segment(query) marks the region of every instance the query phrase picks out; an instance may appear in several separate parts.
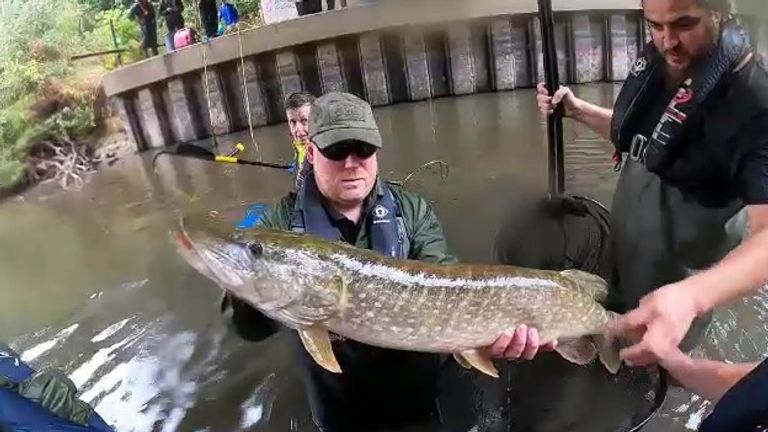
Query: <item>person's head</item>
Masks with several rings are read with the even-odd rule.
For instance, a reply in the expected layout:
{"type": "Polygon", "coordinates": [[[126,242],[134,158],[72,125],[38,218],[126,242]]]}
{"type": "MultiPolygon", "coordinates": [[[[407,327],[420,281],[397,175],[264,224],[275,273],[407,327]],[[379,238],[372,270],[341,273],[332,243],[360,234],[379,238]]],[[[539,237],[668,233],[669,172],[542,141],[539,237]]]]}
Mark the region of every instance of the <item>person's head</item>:
{"type": "Polygon", "coordinates": [[[285,102],[285,111],[291,135],[293,140],[302,142],[308,144],[308,122],[311,104],[315,101],[315,97],[311,94],[306,92],[297,92],[289,95],[285,102]]]}
{"type": "Polygon", "coordinates": [[[330,201],[340,206],[349,208],[361,205],[372,190],[375,185],[378,172],[377,150],[382,147],[382,140],[370,104],[355,96],[347,93],[332,92],[320,97],[313,103],[310,115],[309,128],[310,144],[307,150],[307,158],[312,165],[317,186],[323,196],[330,201]]]}
{"type": "Polygon", "coordinates": [[[730,13],[730,0],[642,0],[644,15],[649,27],[653,42],[665,60],[670,71],[674,73],[679,73],[688,69],[695,60],[709,53],[716,47],[721,25],[730,13]]]}

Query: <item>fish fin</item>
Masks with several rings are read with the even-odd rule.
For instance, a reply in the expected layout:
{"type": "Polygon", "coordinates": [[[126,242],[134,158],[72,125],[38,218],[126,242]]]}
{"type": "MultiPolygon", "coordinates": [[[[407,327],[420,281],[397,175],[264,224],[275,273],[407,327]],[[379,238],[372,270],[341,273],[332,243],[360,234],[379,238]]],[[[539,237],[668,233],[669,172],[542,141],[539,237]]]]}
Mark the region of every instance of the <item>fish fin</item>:
{"type": "Polygon", "coordinates": [[[300,336],[304,347],[316,362],[325,369],[331,372],[338,374],[342,372],[337,360],[333,352],[329,333],[327,329],[316,326],[298,330],[300,336]]]}
{"type": "Polygon", "coordinates": [[[560,274],[574,282],[578,288],[597,301],[602,302],[606,300],[608,293],[608,283],[601,277],[597,275],[579,270],[573,269],[560,271],[560,274]]]}
{"type": "Polygon", "coordinates": [[[466,369],[472,369],[472,365],[459,353],[453,353],[453,356],[457,363],[466,369]]]}
{"type": "Polygon", "coordinates": [[[594,360],[597,355],[597,349],[589,337],[584,337],[580,338],[562,341],[559,341],[555,350],[557,352],[565,359],[573,363],[581,365],[585,365],[594,360]]]}
{"type": "Polygon", "coordinates": [[[334,282],[338,283],[339,287],[339,291],[338,310],[341,311],[347,308],[349,304],[349,297],[348,286],[343,276],[341,275],[337,275],[333,278],[334,282]]]}
{"type": "MultiPolygon", "coordinates": [[[[488,354],[476,349],[470,349],[462,352],[460,355],[468,364],[486,374],[495,378],[499,378],[499,373],[488,354]]],[[[462,361],[458,362],[463,365],[462,361]]]]}
{"type": "Polygon", "coordinates": [[[605,367],[609,371],[613,374],[616,374],[620,368],[622,363],[620,356],[619,346],[604,335],[594,335],[593,340],[597,350],[600,361],[605,367]]]}

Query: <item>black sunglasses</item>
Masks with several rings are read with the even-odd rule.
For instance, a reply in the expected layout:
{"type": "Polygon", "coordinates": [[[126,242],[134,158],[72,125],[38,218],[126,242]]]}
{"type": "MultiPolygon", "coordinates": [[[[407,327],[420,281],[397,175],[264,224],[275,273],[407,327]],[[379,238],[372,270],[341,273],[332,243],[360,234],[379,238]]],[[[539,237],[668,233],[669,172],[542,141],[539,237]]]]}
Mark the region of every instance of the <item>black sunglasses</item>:
{"type": "Polygon", "coordinates": [[[376,152],[378,148],[372,145],[358,141],[344,141],[330,146],[324,149],[319,149],[320,153],[327,159],[335,161],[341,161],[346,159],[349,155],[353,153],[360,159],[368,159],[376,152]]]}

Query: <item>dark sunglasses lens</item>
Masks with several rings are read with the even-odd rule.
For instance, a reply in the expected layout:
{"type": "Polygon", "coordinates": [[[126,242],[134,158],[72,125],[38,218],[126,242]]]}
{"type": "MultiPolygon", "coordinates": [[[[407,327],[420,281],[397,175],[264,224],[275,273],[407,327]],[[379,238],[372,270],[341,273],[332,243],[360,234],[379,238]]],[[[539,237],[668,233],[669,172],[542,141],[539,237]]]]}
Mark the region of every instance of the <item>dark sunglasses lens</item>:
{"type": "Polygon", "coordinates": [[[349,154],[349,150],[346,146],[342,145],[334,145],[324,149],[320,152],[328,159],[335,161],[340,161],[346,159],[347,155],[349,154]]]}
{"type": "Polygon", "coordinates": [[[356,152],[355,152],[358,157],[362,159],[366,159],[370,157],[375,153],[377,149],[375,146],[366,144],[356,146],[356,152]]]}
{"type": "Polygon", "coordinates": [[[371,157],[376,151],[376,147],[368,144],[336,144],[320,151],[327,158],[334,161],[340,161],[346,159],[352,152],[358,157],[364,159],[371,157]]]}

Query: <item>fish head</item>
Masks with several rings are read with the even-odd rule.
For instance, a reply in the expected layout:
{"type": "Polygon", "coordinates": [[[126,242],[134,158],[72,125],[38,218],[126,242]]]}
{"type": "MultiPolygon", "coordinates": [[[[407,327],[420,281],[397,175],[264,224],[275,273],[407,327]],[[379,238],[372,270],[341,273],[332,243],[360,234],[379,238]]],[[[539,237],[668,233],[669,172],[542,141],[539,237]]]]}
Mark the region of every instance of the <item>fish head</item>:
{"type": "Polygon", "coordinates": [[[179,229],[172,233],[179,253],[189,265],[227,291],[271,316],[279,312],[281,320],[288,324],[305,325],[334,313],[338,310],[340,302],[343,298],[343,284],[337,282],[338,269],[314,255],[299,235],[264,229],[234,230],[231,225],[213,217],[199,218],[182,218],[179,229]]]}

